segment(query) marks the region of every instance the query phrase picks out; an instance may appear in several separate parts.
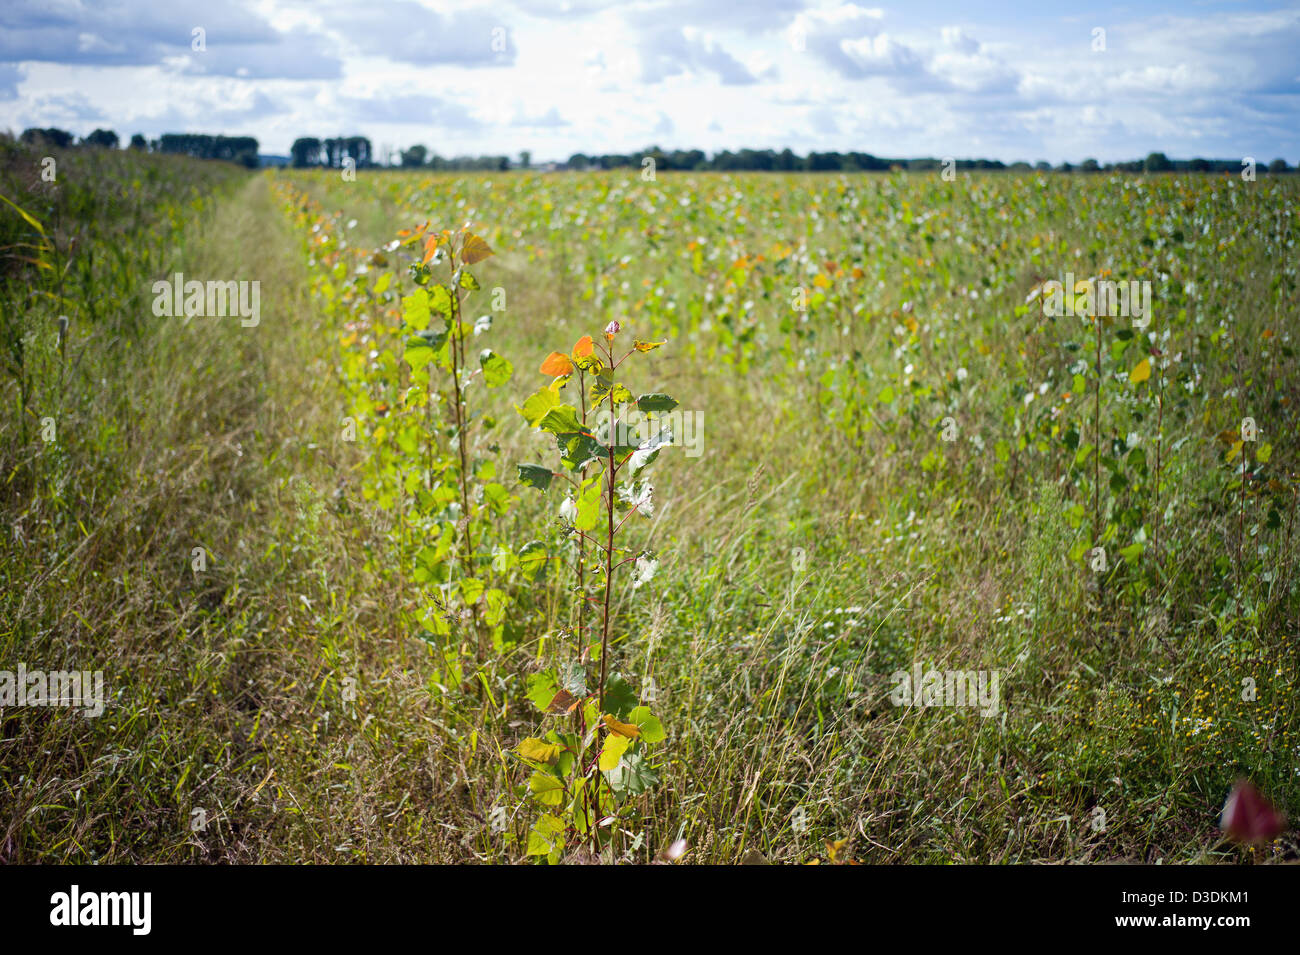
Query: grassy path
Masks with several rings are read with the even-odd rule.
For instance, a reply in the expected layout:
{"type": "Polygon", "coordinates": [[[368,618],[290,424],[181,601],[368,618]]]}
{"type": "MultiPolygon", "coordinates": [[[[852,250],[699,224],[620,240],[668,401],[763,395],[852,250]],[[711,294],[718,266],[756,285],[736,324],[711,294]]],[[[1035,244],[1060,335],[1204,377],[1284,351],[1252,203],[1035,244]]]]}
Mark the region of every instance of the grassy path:
{"type": "MultiPolygon", "coordinates": [[[[358,577],[346,541],[363,536],[326,507],[343,478],[330,370],[322,361],[321,328],[307,299],[305,270],[262,176],[225,201],[175,260],[186,276],[261,282],[261,322],[247,329],[235,318],[156,319],[172,324],[125,350],[90,419],[67,428],[119,429],[94,487],[71,505],[81,529],[70,553],[28,538],[4,556],[26,589],[7,591],[0,651],[35,666],[102,669],[109,708],[99,720],[68,710],[7,711],[0,796],[8,809],[0,835],[0,861],[259,861],[429,858],[431,829],[411,822],[413,791],[433,792],[420,767],[425,755],[417,689],[407,672],[384,670],[379,658],[401,659],[372,620],[359,619],[375,602],[350,599],[358,577]],[[377,687],[355,701],[341,700],[345,679],[377,687]],[[107,493],[109,471],[117,476],[118,494],[107,493]],[[361,645],[377,656],[362,660],[361,645]]],[[[25,515],[29,529],[52,526],[51,504],[38,499],[25,515]]]]}

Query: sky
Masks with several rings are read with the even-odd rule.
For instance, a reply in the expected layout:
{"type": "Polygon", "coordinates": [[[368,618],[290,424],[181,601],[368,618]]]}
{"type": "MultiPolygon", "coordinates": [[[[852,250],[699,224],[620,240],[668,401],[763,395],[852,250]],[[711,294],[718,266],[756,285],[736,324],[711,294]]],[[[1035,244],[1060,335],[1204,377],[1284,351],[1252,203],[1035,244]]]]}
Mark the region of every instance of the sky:
{"type": "Polygon", "coordinates": [[[531,153],[534,162],[582,153],[634,153],[645,148],[852,150],[881,156],[1065,161],[1133,159],[1160,150],[1173,157],[1300,161],[1300,1],[1196,0],[1137,2],[912,2],[865,6],[833,0],[504,0],[453,2],[426,0],[103,0],[1,0],[0,5],[0,129],[55,126],[83,135],[102,125],[126,139],[133,133],[198,132],[256,136],[264,153],[284,154],[299,136],[365,135],[381,157],[419,142],[442,156],[531,153]]]}

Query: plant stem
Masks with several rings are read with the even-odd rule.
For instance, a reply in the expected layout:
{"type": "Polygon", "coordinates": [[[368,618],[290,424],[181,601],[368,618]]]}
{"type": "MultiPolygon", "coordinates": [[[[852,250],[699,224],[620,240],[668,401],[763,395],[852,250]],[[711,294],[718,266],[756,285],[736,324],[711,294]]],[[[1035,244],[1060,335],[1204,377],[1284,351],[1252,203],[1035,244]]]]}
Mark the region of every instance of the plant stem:
{"type": "MultiPolygon", "coordinates": [[[[462,510],[461,518],[464,523],[464,551],[462,559],[462,569],[467,578],[473,578],[474,574],[472,564],[473,552],[470,513],[468,498],[468,470],[466,446],[466,424],[459,376],[464,364],[463,343],[461,332],[461,290],[457,281],[453,289],[451,341],[452,376],[455,399],[455,414],[459,460],[459,486],[462,510]]],[[[477,603],[470,606],[477,647],[477,658],[482,663],[486,658],[486,649],[479,621],[477,603]]],[[[449,252],[453,281],[456,271],[456,258],[454,252],[449,252]]]]}
{"type": "Polygon", "coordinates": [[[609,428],[608,465],[606,469],[608,535],[606,549],[606,563],[605,586],[601,649],[601,668],[599,684],[599,703],[602,715],[604,712],[604,695],[608,664],[608,644],[613,565],[613,554],[615,531],[614,519],[615,481],[616,476],[614,455],[615,435],[615,413],[614,390],[611,386],[609,396],[610,419],[609,428]]]}
{"type": "Polygon", "coordinates": [[[1156,444],[1155,490],[1155,519],[1153,544],[1157,561],[1162,565],[1159,543],[1159,535],[1162,517],[1160,505],[1160,486],[1163,433],[1163,406],[1164,374],[1163,367],[1159,368],[1158,414],[1156,444]]]}
{"type": "Polygon", "coordinates": [[[1095,392],[1095,405],[1094,426],[1097,446],[1094,452],[1094,517],[1093,528],[1094,546],[1097,546],[1100,535],[1100,506],[1099,502],[1100,486],[1100,458],[1102,447],[1102,436],[1100,422],[1100,403],[1102,383],[1101,360],[1101,322],[1099,316],[1094,316],[1096,327],[1095,371],[1097,380],[1095,392]]]}
{"type": "MultiPolygon", "coordinates": [[[[577,630],[579,650],[579,660],[586,653],[584,631],[586,595],[585,590],[585,555],[586,535],[580,533],[578,538],[577,577],[579,597],[577,615],[577,630]]],[[[585,377],[583,371],[579,368],[579,392],[582,416],[582,422],[585,428],[587,421],[587,412],[585,390],[585,377]]],[[[585,481],[587,474],[587,465],[584,465],[580,473],[579,489],[585,481]]]]}

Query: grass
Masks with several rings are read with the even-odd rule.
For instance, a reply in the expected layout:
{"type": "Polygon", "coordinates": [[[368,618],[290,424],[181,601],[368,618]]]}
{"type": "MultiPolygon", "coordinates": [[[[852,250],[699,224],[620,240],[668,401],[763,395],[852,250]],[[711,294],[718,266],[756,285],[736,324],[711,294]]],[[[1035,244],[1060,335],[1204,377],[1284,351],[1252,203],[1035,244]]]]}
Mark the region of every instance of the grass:
{"type": "MultiPolygon", "coordinates": [[[[492,221],[497,252],[479,276],[510,295],[494,346],[515,363],[515,382],[482,400],[499,421],[500,465],[537,459],[538,443],[511,416],[548,350],[619,316],[641,337],[669,336],[646,373],[705,411],[705,455],[665,462],[654,519],[637,530],[663,560],[649,593],[620,603],[612,657],[640,686],[652,678],[666,728],[660,788],[638,799],[620,849],[642,862],[680,836],[693,862],[826,860],[828,840],[849,840],[837,854],[868,862],[1279,861],[1295,854],[1287,838],[1257,851],[1229,846],[1214,817],[1233,779],[1248,774],[1293,816],[1298,812],[1296,692],[1294,258],[1282,254],[1294,235],[1294,184],[1235,198],[1216,179],[1134,177],[1123,201],[1088,177],[974,177],[955,196],[920,176],[726,177],[489,177],[297,177],[361,256],[415,221],[492,221]],[[1165,409],[1163,479],[1128,468],[1125,488],[1100,494],[1117,535],[1154,530],[1155,488],[1169,511],[1138,569],[1119,559],[1103,584],[1069,553],[1091,531],[1093,461],[1076,467],[1060,442],[1071,425],[1089,442],[1093,387],[1043,418],[1091,334],[1014,312],[1036,281],[1075,261],[1179,280],[1157,291],[1168,327],[1204,385],[1165,409]],[[1001,713],[891,706],[889,674],[917,663],[938,669],[1001,670],[1001,713]],[[1251,494],[1244,582],[1238,583],[1239,500],[1217,434],[1245,412],[1255,410],[1275,451],[1265,475],[1287,489],[1287,506],[1251,494]],[[834,284],[804,322],[782,320],[789,288],[817,270],[834,284]],[[797,264],[769,255],[738,280],[731,263],[783,243],[809,245],[797,264]],[[963,437],[946,449],[934,435],[944,413],[958,418],[963,437]],[[673,233],[683,196],[708,211],[673,233]],[[1209,238],[1174,243],[1169,230],[1210,224],[1209,238]],[[718,257],[691,268],[684,234],[718,257]],[[1242,700],[1243,678],[1257,681],[1258,699],[1242,700]]],[[[391,517],[362,494],[367,445],[341,439],[340,320],[316,295],[322,274],[300,255],[303,231],[280,210],[268,177],[234,173],[202,185],[207,201],[146,222],[95,211],[94,248],[119,247],[116,278],[84,265],[64,235],[55,240],[83,281],[65,358],[59,362],[54,304],[24,302],[32,388],[4,382],[0,666],[103,668],[111,706],[99,720],[53,707],[0,710],[0,861],[518,862],[530,822],[515,791],[524,774],[503,752],[544,723],[523,695],[523,678],[558,652],[565,600],[556,578],[517,596],[518,626],[477,678],[449,686],[436,649],[403,623],[414,595],[399,573],[391,517]],[[173,272],[262,282],[262,324],[248,330],[233,319],[152,319],[148,285],[173,272]],[[42,443],[35,422],[57,395],[58,441],[42,443]],[[507,834],[487,825],[494,807],[507,810],[507,834]],[[207,571],[191,570],[193,547],[206,548],[207,571]]],[[[1104,381],[1104,421],[1154,442],[1151,397],[1117,378],[1104,381]]],[[[519,500],[495,528],[506,542],[542,535],[557,501],[512,487],[519,500]]],[[[213,166],[187,163],[162,173],[185,183],[213,166]]],[[[15,265],[5,294],[40,283],[15,265]]],[[[1103,359],[1127,373],[1130,352],[1103,359]]]]}

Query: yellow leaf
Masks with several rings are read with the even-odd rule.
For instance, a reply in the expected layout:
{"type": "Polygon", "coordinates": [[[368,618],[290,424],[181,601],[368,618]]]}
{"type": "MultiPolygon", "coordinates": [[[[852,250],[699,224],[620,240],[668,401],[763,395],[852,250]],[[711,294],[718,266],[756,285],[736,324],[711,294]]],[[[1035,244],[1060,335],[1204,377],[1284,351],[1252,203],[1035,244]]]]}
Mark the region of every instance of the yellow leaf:
{"type": "Polygon", "coordinates": [[[573,367],[568,357],[558,352],[551,352],[542,364],[540,370],[542,374],[554,377],[571,374],[573,367]]]}
{"type": "Polygon", "coordinates": [[[621,722],[612,715],[607,714],[602,718],[608,728],[614,733],[630,738],[635,738],[640,736],[640,730],[638,726],[621,722]]]}
{"type": "Polygon", "coordinates": [[[623,754],[631,744],[631,739],[622,735],[611,734],[606,739],[599,758],[599,769],[606,772],[614,770],[618,765],[623,754]]]}
{"type": "Polygon", "coordinates": [[[657,342],[649,342],[638,340],[634,340],[634,348],[640,352],[647,352],[664,344],[666,344],[666,340],[657,342]]]}
{"type": "Polygon", "coordinates": [[[1226,455],[1226,462],[1229,463],[1233,462],[1237,456],[1241,455],[1243,448],[1243,441],[1237,440],[1232,445],[1226,455]]]}
{"type": "Polygon", "coordinates": [[[494,252],[482,238],[470,233],[464,240],[461,253],[462,260],[465,264],[472,265],[494,254],[494,252]]]}
{"type": "Polygon", "coordinates": [[[1135,384],[1143,382],[1150,378],[1151,373],[1151,369],[1149,360],[1145,358],[1135,366],[1130,373],[1130,382],[1135,384]]]}
{"type": "Polygon", "coordinates": [[[537,738],[526,738],[516,746],[515,751],[521,757],[542,762],[549,762],[561,753],[562,748],[559,744],[549,743],[537,738]]]}

